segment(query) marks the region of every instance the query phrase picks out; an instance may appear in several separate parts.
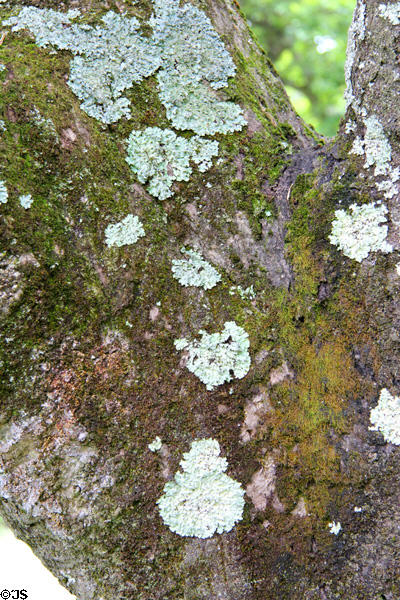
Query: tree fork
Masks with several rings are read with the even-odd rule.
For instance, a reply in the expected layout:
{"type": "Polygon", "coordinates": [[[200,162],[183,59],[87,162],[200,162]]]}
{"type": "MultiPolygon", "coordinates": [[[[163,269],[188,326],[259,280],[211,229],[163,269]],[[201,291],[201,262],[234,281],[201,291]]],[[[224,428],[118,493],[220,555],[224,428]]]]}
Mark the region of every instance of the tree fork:
{"type": "MultiPolygon", "coordinates": [[[[235,1],[203,0],[196,5],[208,15],[238,69],[222,95],[241,106],[248,124],[240,131],[218,136],[219,157],[205,174],[194,170],[188,182],[174,183],[174,196],[162,202],[152,197],[136,179],[126,161],[126,140],[133,129],[170,126],[153,76],[127,90],[133,117],[105,126],[81,111],[79,101],[66,84],[71,54],[37,47],[29,33],[8,33],[0,47],[1,91],[6,131],[1,136],[2,175],[10,196],[1,209],[1,233],[5,249],[1,256],[2,352],[2,390],[0,408],[0,512],[8,524],[70,591],[81,599],[200,600],[223,599],[394,599],[400,595],[398,538],[400,474],[397,448],[369,429],[369,415],[383,387],[398,395],[399,323],[397,256],[398,240],[398,187],[393,173],[399,165],[397,27],[378,1],[358,2],[350,32],[347,74],[348,108],[336,139],[328,142],[309,129],[294,112],[276,72],[251,35],[235,1]],[[229,462],[228,474],[247,488],[245,516],[231,531],[205,540],[176,536],[161,520],[156,503],[194,439],[216,438],[229,462]],[[195,338],[199,330],[221,331],[226,321],[234,321],[250,335],[250,373],[210,391],[188,370],[173,345],[176,338],[195,338]],[[381,200],[388,206],[390,254],[374,253],[358,264],[328,242],[335,210],[381,200]],[[183,246],[196,248],[222,274],[222,283],[208,291],[182,286],[172,277],[171,265],[183,246]],[[146,235],[133,246],[107,248],[104,229],[130,213],[140,216],[146,235]],[[390,162],[378,169],[370,118],[377,120],[391,149],[390,162]],[[18,196],[31,193],[34,201],[27,211],[20,206],[18,196]],[[157,454],[147,447],[158,435],[164,444],[157,454]],[[329,532],[332,521],[342,525],[338,536],[329,532]],[[253,285],[255,299],[239,293],[253,285]]],[[[150,2],[34,2],[38,8],[78,9],[96,19],[108,9],[147,21],[153,9],[150,2]]],[[[0,11],[3,20],[15,13],[6,3],[0,11]]]]}

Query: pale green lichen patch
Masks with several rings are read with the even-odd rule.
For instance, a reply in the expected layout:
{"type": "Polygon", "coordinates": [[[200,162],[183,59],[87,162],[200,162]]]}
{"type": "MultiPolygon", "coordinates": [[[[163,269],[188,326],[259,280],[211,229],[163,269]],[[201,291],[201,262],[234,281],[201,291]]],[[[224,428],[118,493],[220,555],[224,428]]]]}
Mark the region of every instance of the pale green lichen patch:
{"type": "Polygon", "coordinates": [[[398,167],[390,172],[389,178],[376,183],[377,189],[384,192],[385,198],[391,199],[397,194],[398,190],[398,182],[400,179],[400,168],[398,167]]]}
{"type": "Polygon", "coordinates": [[[143,226],[138,217],[131,214],[129,214],[119,223],[107,225],[105,232],[106,243],[108,247],[114,246],[119,247],[127,245],[135,244],[139,238],[144,236],[145,234],[143,226]]]}
{"type": "Polygon", "coordinates": [[[186,286],[190,286],[201,287],[206,290],[211,289],[221,280],[221,277],[217,270],[210,264],[197,252],[193,250],[182,248],[181,251],[187,258],[183,260],[172,260],[172,267],[173,277],[178,280],[181,285],[186,286]]]}
{"type": "Polygon", "coordinates": [[[357,44],[364,39],[366,30],[365,20],[366,20],[366,4],[362,1],[357,4],[357,6],[353,16],[353,20],[348,33],[348,40],[346,56],[345,72],[346,88],[345,93],[346,107],[351,106],[353,107],[355,111],[358,111],[360,104],[359,99],[355,98],[353,94],[352,74],[353,64],[356,56],[357,44]]]}
{"type": "Polygon", "coordinates": [[[392,149],[383,127],[377,117],[374,115],[364,119],[364,123],[366,129],[364,138],[356,137],[353,142],[351,153],[361,156],[365,155],[365,161],[364,166],[366,169],[374,167],[374,177],[383,176],[387,178],[378,182],[375,184],[379,190],[384,192],[384,196],[389,199],[396,195],[398,186],[396,184],[400,179],[400,167],[392,168],[391,162],[392,156],[392,149]]]}
{"type": "Polygon", "coordinates": [[[123,94],[124,90],[154,73],[160,64],[156,49],[152,41],[139,35],[138,30],[140,26],[138,19],[122,16],[110,11],[102,18],[103,25],[94,27],[89,25],[72,23],[80,14],[78,10],[71,10],[66,13],[45,9],[38,9],[34,7],[24,7],[17,17],[12,17],[3,23],[11,26],[13,31],[28,29],[34,34],[37,45],[43,47],[50,45],[71,51],[76,56],[71,62],[68,84],[82,102],[81,108],[91,116],[105,123],[117,122],[123,116],[130,117],[129,101],[123,94]]]}
{"type": "Polygon", "coordinates": [[[132,117],[130,101],[124,92],[152,74],[157,74],[160,100],[165,105],[167,117],[176,129],[189,130],[197,134],[189,140],[177,138],[169,129],[163,135],[158,128],[149,128],[143,132],[132,132],[129,144],[128,161],[141,182],[150,179],[149,192],[162,200],[172,195],[172,181],[188,181],[192,169],[189,160],[196,164],[202,173],[211,166],[211,159],[218,154],[218,142],[202,139],[199,135],[224,134],[242,129],[246,122],[240,106],[220,98],[216,91],[227,87],[229,78],[235,74],[235,64],[205,13],[190,4],[180,5],[178,0],[166,0],[165,2],[155,1],[155,12],[149,23],[154,31],[149,38],[141,34],[139,20],[109,11],[103,16],[100,24],[93,26],[83,22],[79,10],[71,10],[66,13],[32,7],[24,7],[19,14],[3,22],[15,32],[27,29],[34,35],[38,47],[52,46],[72,52],[68,85],[81,102],[81,108],[89,115],[106,124],[115,123],[123,117],[132,117]],[[172,161],[164,160],[167,153],[171,155],[172,161]],[[152,147],[145,148],[147,141],[152,147]]]}
{"type": "Polygon", "coordinates": [[[91,116],[105,123],[117,122],[122,116],[130,117],[129,100],[122,94],[125,90],[161,69],[158,74],[160,97],[167,110],[167,115],[177,129],[190,129],[201,135],[227,132],[240,130],[246,123],[240,107],[231,102],[220,101],[210,87],[216,90],[227,86],[229,77],[235,74],[235,65],[209,20],[203,12],[188,3],[181,8],[177,0],[167,0],[163,2],[155,1],[155,13],[150,21],[153,31],[153,37],[144,37],[138,32],[140,25],[138,19],[122,16],[110,11],[102,18],[102,27],[73,23],[80,15],[79,10],[71,10],[66,13],[32,7],[24,7],[17,16],[4,21],[4,25],[12,26],[13,31],[28,29],[32,32],[39,46],[44,47],[50,45],[71,51],[75,56],[71,63],[68,85],[82,101],[81,107],[91,116]]]}
{"type": "Polygon", "coordinates": [[[341,523],[333,521],[333,522],[328,523],[328,526],[331,534],[338,535],[339,533],[342,529],[341,523]]]}
{"type": "Polygon", "coordinates": [[[248,288],[243,288],[243,287],[239,285],[237,286],[231,286],[229,290],[229,294],[233,296],[236,292],[242,299],[243,300],[254,300],[256,296],[253,285],[246,287],[248,288]]]}
{"type": "Polygon", "coordinates": [[[365,119],[366,132],[364,140],[366,157],[365,168],[373,166],[375,167],[374,172],[376,176],[385,174],[388,170],[388,166],[391,160],[391,146],[385,134],[383,127],[375,115],[365,119]]]}
{"type": "Polygon", "coordinates": [[[380,16],[384,18],[389,20],[393,25],[400,25],[400,2],[393,4],[379,4],[379,12],[380,16]]]}
{"type": "Polygon", "coordinates": [[[335,211],[335,219],[332,223],[332,232],[329,238],[330,242],[338,247],[347,256],[359,262],[366,258],[370,252],[380,251],[384,253],[389,253],[393,251],[393,246],[386,241],[388,230],[388,225],[382,225],[386,220],[387,208],[383,205],[377,206],[373,203],[360,206],[354,204],[350,206],[351,214],[343,210],[339,210],[335,211]]]}
{"type": "Polygon", "coordinates": [[[244,491],[240,483],[225,474],[228,465],[226,459],[219,456],[220,450],[218,441],[211,439],[203,439],[192,443],[191,450],[184,454],[184,458],[180,463],[183,472],[177,472],[173,480],[164,485],[164,494],[157,502],[161,516],[165,524],[174,532],[182,536],[191,536],[201,538],[208,538],[217,533],[229,532],[238,521],[242,519],[244,504],[244,491]]]}
{"type": "Polygon", "coordinates": [[[29,209],[31,206],[33,202],[33,199],[31,195],[29,194],[25,195],[21,195],[19,198],[20,205],[25,209],[29,209]]]}
{"type": "Polygon", "coordinates": [[[54,123],[51,119],[46,119],[41,115],[39,110],[34,106],[30,114],[31,119],[37,126],[41,128],[43,132],[54,138],[58,143],[59,139],[54,123]]]}
{"type": "Polygon", "coordinates": [[[49,9],[40,9],[30,6],[26,6],[19,12],[18,17],[12,17],[2,23],[6,26],[12,26],[12,31],[19,31],[25,29],[29,29],[35,37],[36,44],[40,47],[46,47],[49,45],[54,45],[60,48],[69,48],[72,44],[75,36],[71,30],[72,21],[77,18],[80,14],[79,10],[73,9],[65,13],[49,9]]]}
{"type": "Polygon", "coordinates": [[[245,330],[234,322],[225,322],[222,333],[209,334],[200,329],[201,341],[190,342],[183,338],[174,341],[177,350],[186,349],[189,354],[186,367],[205,384],[207,389],[211,390],[215,387],[229,381],[234,377],[241,379],[248,373],[251,362],[249,352],[249,337],[245,330]]]}
{"type": "Polygon", "coordinates": [[[148,447],[151,452],[156,452],[160,450],[162,446],[162,441],[160,437],[158,436],[156,436],[156,437],[152,442],[148,444],[148,447]]]}
{"type": "Polygon", "coordinates": [[[92,116],[106,123],[113,123],[123,116],[130,117],[129,100],[121,95],[123,91],[153,73],[159,64],[159,58],[151,41],[146,38],[142,38],[136,33],[140,23],[134,18],[128,19],[110,11],[102,18],[106,27],[88,32],[90,36],[97,38],[97,45],[94,49],[90,43],[84,56],[78,56],[72,59],[69,84],[74,93],[83,100],[82,109],[92,116]]]}
{"type": "Polygon", "coordinates": [[[167,116],[177,129],[185,130],[189,129],[200,135],[212,135],[216,133],[226,133],[242,129],[246,122],[239,106],[231,102],[220,101],[213,91],[228,86],[228,78],[235,74],[235,66],[230,56],[206,15],[197,8],[188,3],[180,7],[178,0],[155,0],[155,14],[150,21],[153,28],[154,39],[159,48],[162,59],[162,67],[157,76],[160,89],[160,97],[167,111],[167,116]]]}
{"type": "Polygon", "coordinates": [[[150,24],[153,28],[154,36],[164,64],[169,66],[176,65],[177,72],[193,81],[208,81],[212,88],[219,89],[227,86],[229,78],[235,74],[235,65],[210,21],[204,13],[190,3],[181,6],[178,0],[154,0],[155,14],[150,20],[150,24]]]}
{"type": "Polygon", "coordinates": [[[167,116],[171,121],[174,127],[181,130],[192,130],[200,135],[213,135],[217,133],[224,134],[242,129],[246,124],[240,107],[232,102],[224,102],[219,100],[215,93],[202,83],[188,81],[183,85],[180,74],[167,70],[163,70],[158,75],[158,81],[160,88],[160,99],[166,108],[167,116]]]}
{"type": "Polygon", "coordinates": [[[178,136],[171,129],[161,129],[157,127],[149,127],[142,131],[133,131],[128,140],[128,154],[126,160],[141,183],[149,182],[148,191],[159,199],[164,200],[173,195],[172,185],[174,181],[188,181],[192,171],[191,161],[199,165],[199,171],[204,171],[211,166],[211,159],[218,154],[218,142],[207,140],[196,135],[190,139],[178,136]]]}
{"type": "Polygon", "coordinates": [[[400,446],[400,398],[396,396],[392,396],[388,390],[385,388],[381,390],[378,404],[370,413],[370,421],[373,426],[368,429],[375,431],[379,431],[383,436],[386,441],[400,446]]]}
{"type": "Polygon", "coordinates": [[[8,199],[8,191],[4,181],[0,181],[0,203],[3,204],[7,203],[8,199]]]}

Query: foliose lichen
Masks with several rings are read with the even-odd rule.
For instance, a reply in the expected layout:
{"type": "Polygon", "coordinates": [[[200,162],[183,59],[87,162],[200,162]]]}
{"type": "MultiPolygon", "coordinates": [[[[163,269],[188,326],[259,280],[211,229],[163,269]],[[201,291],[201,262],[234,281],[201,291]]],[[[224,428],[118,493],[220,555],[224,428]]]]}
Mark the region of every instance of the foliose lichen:
{"type": "Polygon", "coordinates": [[[178,0],[154,0],[155,12],[149,23],[153,28],[153,38],[160,51],[162,66],[157,75],[160,91],[160,98],[167,111],[167,116],[175,128],[183,130],[189,129],[200,135],[212,135],[240,130],[246,123],[240,107],[231,102],[220,101],[214,91],[227,86],[228,78],[235,74],[235,66],[230,56],[206,15],[191,4],[180,6],[178,0]]]}
{"type": "Polygon", "coordinates": [[[160,437],[158,436],[156,436],[156,437],[152,442],[148,444],[148,447],[151,452],[156,452],[160,450],[162,446],[162,441],[160,437]]]}
{"type": "Polygon", "coordinates": [[[182,536],[191,536],[201,538],[208,538],[217,533],[229,532],[238,521],[242,519],[244,504],[244,491],[240,483],[225,474],[228,465],[226,459],[219,456],[220,448],[218,441],[210,438],[196,441],[192,443],[190,451],[184,454],[184,458],[180,463],[183,472],[177,472],[173,480],[164,485],[164,494],[157,501],[161,517],[166,525],[174,532],[182,536]]]}
{"type": "Polygon", "coordinates": [[[363,139],[358,136],[353,140],[353,142],[352,147],[350,151],[350,153],[360,156],[363,156],[365,151],[365,144],[363,139]]]}
{"type": "Polygon", "coordinates": [[[353,142],[351,153],[362,156],[365,154],[365,159],[364,167],[367,169],[374,167],[374,173],[375,177],[383,176],[387,178],[375,183],[378,189],[384,192],[384,196],[389,199],[395,196],[398,190],[396,184],[400,179],[400,167],[393,168],[391,163],[392,155],[392,149],[383,127],[378,118],[374,115],[364,119],[364,123],[366,128],[364,139],[357,136],[353,142]]]}
{"type": "Polygon", "coordinates": [[[390,392],[385,388],[383,388],[380,393],[379,401],[377,405],[370,413],[370,421],[373,426],[368,429],[380,432],[386,441],[400,446],[400,397],[396,396],[392,396],[390,392]]]}
{"type": "Polygon", "coordinates": [[[81,15],[76,9],[64,13],[48,9],[40,9],[33,7],[24,7],[16,17],[12,17],[2,24],[12,26],[12,31],[28,29],[34,34],[37,46],[44,47],[50,45],[70,51],[75,55],[71,62],[68,84],[82,102],[81,108],[91,116],[107,124],[118,121],[122,116],[130,117],[129,100],[122,95],[124,91],[155,72],[161,63],[153,41],[138,34],[140,23],[135,17],[129,18],[110,11],[102,17],[103,26],[80,25],[71,22],[81,15]]]}
{"type": "Polygon", "coordinates": [[[37,44],[42,47],[50,45],[71,51],[75,56],[71,63],[68,85],[82,101],[82,109],[95,118],[105,123],[113,123],[123,116],[130,117],[129,100],[123,95],[123,91],[159,70],[158,77],[160,89],[160,97],[166,108],[168,117],[177,129],[189,129],[201,135],[240,130],[246,123],[240,107],[231,102],[220,101],[210,88],[217,90],[226,86],[228,78],[234,75],[235,67],[230,56],[206,15],[194,6],[187,4],[181,7],[178,0],[155,0],[155,13],[149,23],[153,29],[152,37],[141,36],[139,32],[140,25],[136,17],[129,18],[110,11],[102,18],[103,27],[73,23],[81,14],[75,9],[64,13],[48,9],[24,7],[18,15],[3,22],[15,31],[29,29],[35,37],[37,44]]]}
{"type": "Polygon", "coordinates": [[[328,527],[330,528],[330,533],[335,534],[333,535],[338,535],[339,533],[342,529],[341,523],[333,521],[333,522],[328,523],[328,527]]]}
{"type": "Polygon", "coordinates": [[[48,135],[54,138],[58,143],[59,137],[53,121],[50,118],[46,119],[41,115],[39,110],[34,106],[30,112],[30,116],[33,122],[39,127],[48,135]]]}
{"type": "Polygon", "coordinates": [[[141,183],[149,181],[148,192],[162,200],[173,195],[172,185],[174,181],[188,181],[192,171],[191,161],[198,165],[200,171],[204,171],[211,166],[211,159],[218,154],[218,142],[209,140],[195,136],[189,139],[176,135],[171,129],[161,129],[157,127],[149,127],[142,131],[134,131],[129,135],[126,160],[141,183]]]}
{"type": "Polygon", "coordinates": [[[12,17],[7,20],[3,21],[3,25],[12,27],[12,31],[15,32],[25,29],[29,29],[35,37],[36,44],[40,47],[46,47],[50,45],[54,45],[60,48],[67,48],[72,44],[73,36],[71,29],[72,21],[80,15],[79,9],[72,9],[65,13],[56,11],[51,9],[39,9],[32,6],[25,6],[19,13],[17,17],[12,17]]]}
{"type": "Polygon", "coordinates": [[[350,120],[346,122],[345,128],[345,132],[347,133],[351,133],[355,131],[357,127],[357,124],[351,118],[350,120]]]}
{"type": "Polygon", "coordinates": [[[208,81],[212,88],[219,89],[227,86],[228,78],[234,76],[236,70],[233,61],[206,15],[190,3],[182,5],[176,0],[154,0],[155,13],[150,19],[149,23],[153,29],[153,36],[160,51],[163,64],[169,67],[176,65],[177,71],[192,81],[208,81]]]}
{"type": "Polygon", "coordinates": [[[126,245],[135,244],[139,238],[144,236],[145,232],[143,226],[138,217],[131,214],[129,214],[120,222],[108,225],[105,231],[106,243],[109,248],[113,246],[120,247],[126,245]]]}
{"type": "Polygon", "coordinates": [[[81,107],[86,113],[106,124],[114,123],[124,116],[131,117],[129,100],[122,92],[151,75],[157,73],[160,100],[164,104],[168,118],[176,129],[189,130],[197,134],[190,140],[179,138],[169,129],[163,135],[158,128],[149,128],[143,132],[133,132],[129,140],[128,161],[142,183],[150,179],[149,192],[162,200],[172,195],[171,185],[173,181],[187,181],[192,171],[189,160],[193,161],[202,173],[211,166],[211,158],[218,154],[218,142],[205,140],[198,136],[232,132],[242,129],[246,122],[240,106],[220,99],[216,91],[227,86],[229,77],[235,75],[235,65],[207,16],[191,4],[180,5],[179,0],[154,0],[155,11],[149,23],[153,29],[153,35],[147,38],[139,33],[139,20],[108,11],[102,18],[102,25],[93,26],[73,22],[81,16],[78,10],[71,10],[66,13],[32,7],[24,7],[18,15],[2,22],[16,32],[29,28],[40,47],[52,46],[71,51],[74,55],[70,65],[69,86],[82,102],[81,107]],[[172,153],[172,161],[165,160],[168,152],[172,153]]]}
{"type": "Polygon", "coordinates": [[[102,19],[105,26],[101,28],[97,27],[87,31],[88,37],[88,42],[83,55],[75,57],[71,63],[69,84],[74,93],[83,101],[81,106],[89,115],[106,123],[111,123],[119,120],[122,116],[131,117],[129,101],[122,92],[152,74],[159,67],[159,59],[152,41],[146,38],[142,38],[137,32],[140,23],[134,17],[127,18],[110,11],[102,19]]]}
{"type": "Polygon", "coordinates": [[[349,29],[345,68],[345,74],[346,88],[345,92],[346,108],[352,105],[356,113],[359,109],[360,105],[360,101],[354,97],[352,81],[352,72],[354,60],[356,55],[357,43],[364,39],[366,30],[365,22],[366,14],[366,6],[364,2],[359,2],[355,10],[352,23],[349,29]]]}
{"type": "Polygon", "coordinates": [[[379,4],[379,13],[382,17],[387,19],[394,25],[400,25],[400,2],[393,4],[379,4]]]}
{"type": "Polygon", "coordinates": [[[181,248],[181,252],[188,258],[183,260],[173,260],[171,269],[173,273],[173,277],[178,280],[181,285],[186,286],[190,286],[201,287],[206,290],[211,289],[221,280],[221,277],[217,270],[202,257],[201,254],[193,250],[181,248]]]}
{"type": "Polygon", "coordinates": [[[29,209],[31,206],[33,202],[33,199],[31,195],[29,194],[25,195],[21,195],[19,198],[20,205],[25,209],[29,209]]]}
{"type": "Polygon", "coordinates": [[[391,160],[391,146],[385,134],[384,129],[377,117],[374,115],[364,119],[366,129],[364,141],[358,140],[357,150],[353,149],[353,153],[361,154],[365,153],[366,159],[365,168],[375,166],[374,172],[376,176],[385,174],[388,170],[388,166],[391,160]]]}
{"type": "Polygon", "coordinates": [[[176,129],[184,130],[189,129],[200,135],[213,135],[217,133],[224,134],[242,129],[246,122],[239,106],[231,102],[225,102],[218,100],[215,93],[203,84],[189,81],[184,85],[179,74],[166,70],[162,70],[157,77],[160,89],[160,98],[166,109],[167,117],[176,129]]]}
{"type": "Polygon", "coordinates": [[[229,294],[233,296],[236,292],[242,299],[243,300],[251,300],[255,299],[256,295],[253,285],[250,286],[244,289],[242,286],[238,285],[239,286],[231,286],[229,290],[229,294]]]}
{"type": "Polygon", "coordinates": [[[361,206],[354,204],[350,206],[351,214],[343,210],[335,210],[335,219],[332,223],[332,232],[329,238],[330,242],[338,247],[347,256],[359,262],[366,258],[370,252],[382,251],[384,253],[389,253],[393,251],[393,246],[386,241],[388,230],[388,225],[382,225],[386,220],[386,215],[388,211],[384,204],[377,206],[373,203],[369,203],[361,206]]]}
{"type": "Polygon", "coordinates": [[[8,191],[7,189],[4,181],[0,181],[0,203],[4,204],[7,203],[8,199],[8,191]]]}
{"type": "Polygon", "coordinates": [[[251,362],[249,351],[249,338],[247,332],[232,321],[225,323],[222,333],[209,334],[200,329],[201,341],[190,342],[183,338],[174,341],[177,350],[187,349],[188,357],[186,367],[200,379],[206,386],[207,390],[211,390],[217,386],[232,380],[233,376],[240,379],[248,373],[251,362]]]}

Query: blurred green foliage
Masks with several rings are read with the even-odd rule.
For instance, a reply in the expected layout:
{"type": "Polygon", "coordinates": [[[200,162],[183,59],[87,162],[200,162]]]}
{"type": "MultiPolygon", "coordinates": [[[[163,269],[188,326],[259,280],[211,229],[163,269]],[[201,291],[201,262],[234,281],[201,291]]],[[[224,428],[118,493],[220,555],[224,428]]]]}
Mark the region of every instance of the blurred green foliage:
{"type": "Polygon", "coordinates": [[[333,136],[337,130],[339,119],[343,115],[345,105],[343,97],[344,87],[344,67],[347,36],[356,0],[240,0],[241,7],[260,43],[264,47],[284,82],[288,93],[298,113],[318,131],[326,136],[333,136]]]}

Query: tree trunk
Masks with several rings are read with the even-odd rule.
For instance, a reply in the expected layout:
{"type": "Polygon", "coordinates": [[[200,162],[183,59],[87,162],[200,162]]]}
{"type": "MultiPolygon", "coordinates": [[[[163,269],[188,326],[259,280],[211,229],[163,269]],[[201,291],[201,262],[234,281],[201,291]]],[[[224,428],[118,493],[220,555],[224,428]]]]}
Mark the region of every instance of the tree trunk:
{"type": "MultiPolygon", "coordinates": [[[[156,77],[151,75],[127,90],[132,116],[107,125],[85,113],[67,83],[72,53],[38,46],[29,30],[7,32],[0,49],[4,129],[1,133],[1,176],[8,189],[8,202],[1,205],[1,230],[5,248],[1,256],[2,348],[2,391],[0,409],[0,510],[8,525],[78,599],[193,600],[399,599],[400,450],[371,428],[370,414],[383,388],[399,394],[399,273],[396,268],[400,218],[395,167],[400,166],[397,27],[394,3],[384,12],[380,0],[358,3],[349,37],[349,56],[346,69],[348,108],[336,141],[323,140],[297,117],[273,68],[253,38],[234,0],[204,0],[193,3],[206,13],[236,64],[236,74],[219,96],[241,105],[248,125],[225,135],[217,134],[219,156],[204,174],[194,168],[189,180],[173,183],[173,196],[161,202],[140,183],[126,161],[126,141],[131,131],[152,127],[173,128],[158,95],[156,77]],[[243,517],[231,531],[203,539],[177,535],[163,522],[156,503],[194,439],[216,438],[229,464],[227,473],[247,490],[243,517]],[[251,366],[247,375],[210,389],[186,367],[185,355],[173,346],[176,338],[198,339],[200,330],[216,333],[232,320],[249,334],[251,366]],[[329,241],[336,210],[381,200],[388,207],[390,252],[372,252],[360,262],[349,257],[329,241]],[[221,273],[221,282],[210,290],[180,285],[171,272],[172,260],[182,259],[181,246],[197,249],[221,273]],[[104,230],[131,213],[139,217],[146,233],[135,245],[107,247],[104,230]],[[162,450],[152,453],[147,445],[159,435],[162,450]],[[31,193],[32,207],[23,209],[18,198],[31,193]],[[342,524],[337,536],[330,531],[333,522],[342,524]]],[[[91,23],[108,9],[147,22],[153,7],[147,2],[86,0],[66,2],[32,1],[36,7],[63,10],[79,7],[91,23]]],[[[18,13],[7,1],[0,10],[3,19],[18,13]]]]}

